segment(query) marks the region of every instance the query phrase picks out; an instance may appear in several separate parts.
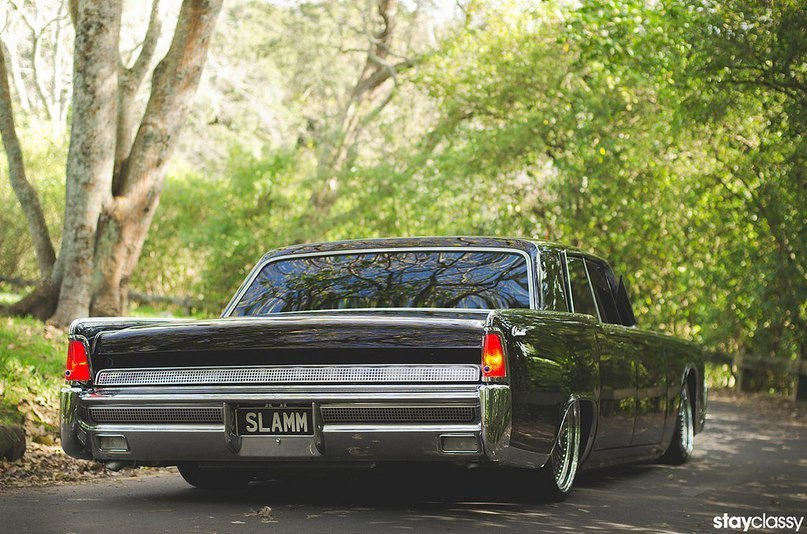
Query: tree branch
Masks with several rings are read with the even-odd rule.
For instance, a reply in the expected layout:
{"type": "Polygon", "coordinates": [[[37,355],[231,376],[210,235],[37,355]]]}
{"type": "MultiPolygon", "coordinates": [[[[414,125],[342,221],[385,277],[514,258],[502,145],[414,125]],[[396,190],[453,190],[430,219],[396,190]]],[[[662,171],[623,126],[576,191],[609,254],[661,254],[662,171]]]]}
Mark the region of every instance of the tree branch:
{"type": "MultiPolygon", "coordinates": [[[[341,114],[341,124],[332,144],[327,145],[327,149],[319,157],[317,173],[323,178],[328,176],[323,188],[312,196],[312,203],[319,210],[324,212],[328,210],[333,202],[339,185],[336,175],[348,157],[364,123],[362,119],[364,104],[372,101],[378,88],[391,78],[395,79],[396,73],[415,65],[411,60],[405,60],[393,65],[388,62],[395,29],[398,0],[377,0],[376,9],[381,21],[380,28],[373,33],[369,28],[366,32],[369,42],[364,63],[346,104],[341,114]]],[[[391,95],[375,110],[380,111],[389,102],[391,95]]]]}
{"type": "Polygon", "coordinates": [[[156,47],[161,31],[161,21],[159,17],[159,10],[160,0],[153,0],[147,30],[144,39],[142,43],[140,52],[132,67],[126,70],[126,76],[130,83],[134,83],[139,86],[142,82],[153,58],[156,47]]]}
{"type": "Polygon", "coordinates": [[[79,0],[68,0],[68,10],[71,20],[74,25],[74,27],[78,25],[78,4],[79,0]]]}
{"type": "Polygon", "coordinates": [[[184,0],[178,17],[176,30],[169,50],[154,70],[150,97],[130,153],[128,164],[121,178],[120,194],[124,196],[143,195],[149,188],[153,170],[163,174],[166,163],[176,144],[179,132],[186,118],[192,98],[199,84],[213,31],[222,0],[184,0]]]}
{"type": "Polygon", "coordinates": [[[117,114],[115,160],[112,187],[113,195],[120,193],[121,179],[133,145],[134,123],[134,101],[140,87],[151,64],[161,31],[161,22],[158,15],[160,0],[153,0],[147,29],[139,54],[131,68],[126,68],[121,61],[119,69],[118,103],[117,114]]]}
{"type": "MultiPolygon", "coordinates": [[[[1,39],[0,41],[0,47],[3,47],[3,51],[9,59],[9,66],[11,70],[11,82],[14,87],[22,109],[25,113],[31,110],[30,100],[22,76],[19,63],[15,54],[1,39]]],[[[16,50],[16,42],[14,47],[16,50]]]]}
{"type": "Polygon", "coordinates": [[[55,253],[39,199],[36,191],[27,179],[20,145],[14,124],[13,111],[3,48],[0,45],[0,130],[8,161],[10,182],[28,222],[29,231],[33,240],[37,259],[42,278],[48,277],[55,261],[55,253]]]}

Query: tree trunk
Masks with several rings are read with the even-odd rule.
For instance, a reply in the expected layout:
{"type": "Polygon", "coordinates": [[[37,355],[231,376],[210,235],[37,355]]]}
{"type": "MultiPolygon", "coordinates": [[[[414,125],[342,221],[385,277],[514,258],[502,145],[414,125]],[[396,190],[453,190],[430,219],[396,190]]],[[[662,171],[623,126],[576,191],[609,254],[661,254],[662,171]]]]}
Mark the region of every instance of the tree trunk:
{"type": "Polygon", "coordinates": [[[162,191],[167,164],[174,150],[200,80],[216,19],[221,6],[221,0],[186,0],[182,6],[171,46],[165,57],[154,70],[150,98],[126,163],[122,169],[114,200],[104,210],[99,228],[95,258],[94,295],[91,312],[96,315],[118,315],[125,309],[128,298],[128,281],[136,265],[162,191]]]}
{"type": "Polygon", "coordinates": [[[74,87],[72,103],[72,123],[66,175],[66,197],[64,229],[59,259],[62,274],[58,306],[51,320],[55,324],[67,324],[74,319],[89,314],[97,226],[102,209],[111,202],[111,186],[114,161],[118,79],[118,53],[122,0],[108,0],[101,2],[79,2],[74,53],[74,87]]]}
{"type": "Polygon", "coordinates": [[[44,278],[49,276],[55,260],[55,253],[38,196],[36,191],[27,179],[20,144],[16,132],[13,115],[13,111],[4,54],[4,47],[0,45],[0,132],[7,156],[11,186],[19,201],[28,223],[29,232],[32,238],[41,276],[44,278]]]}
{"type": "Polygon", "coordinates": [[[61,269],[55,267],[50,277],[41,280],[39,284],[34,290],[19,301],[8,307],[5,311],[10,314],[18,316],[29,315],[44,321],[53,316],[57,306],[61,279],[61,269]]]}
{"type": "MultiPolygon", "coordinates": [[[[70,15],[76,27],[73,74],[72,123],[66,175],[66,196],[63,238],[56,262],[44,249],[40,259],[44,275],[39,287],[19,302],[3,309],[15,314],[30,314],[61,326],[88,314],[117,315],[125,310],[128,298],[128,281],[136,265],[163,188],[166,169],[201,78],[211,38],[222,0],[183,0],[170,50],[153,71],[151,94],[133,140],[131,136],[137,122],[131,112],[133,101],[151,62],[159,33],[158,0],[153,1],[149,25],[141,51],[131,68],[122,66],[118,49],[123,0],[86,1],[69,0],[70,15]]],[[[32,235],[49,238],[36,194],[27,182],[14,127],[4,62],[0,63],[5,84],[0,92],[0,123],[12,173],[12,182],[32,226],[32,235]]]]}

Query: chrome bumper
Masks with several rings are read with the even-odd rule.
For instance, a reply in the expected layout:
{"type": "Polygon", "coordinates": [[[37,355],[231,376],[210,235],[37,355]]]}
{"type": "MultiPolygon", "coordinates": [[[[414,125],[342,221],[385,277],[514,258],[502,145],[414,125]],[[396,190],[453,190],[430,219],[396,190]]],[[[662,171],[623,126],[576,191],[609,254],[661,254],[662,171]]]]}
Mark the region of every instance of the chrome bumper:
{"type": "Polygon", "coordinates": [[[521,467],[541,467],[547,456],[510,447],[512,405],[509,385],[470,384],[434,385],[223,386],[135,387],[88,390],[66,386],[61,393],[61,429],[63,450],[73,457],[103,461],[122,461],[144,464],[170,465],[182,462],[225,462],[234,461],[287,462],[306,461],[313,465],[318,462],[441,461],[500,464],[521,467]],[[237,436],[232,418],[233,407],[258,405],[312,405],[315,416],[314,436],[237,436]],[[473,407],[475,415],[472,421],[457,423],[420,421],[416,422],[327,422],[320,416],[322,408],[332,407],[419,407],[434,406],[473,407]],[[169,410],[173,413],[211,413],[211,409],[221,409],[222,421],[198,423],[156,422],[148,423],[97,422],[90,415],[90,409],[99,414],[97,408],[128,408],[169,410]],[[446,447],[445,437],[463,437],[466,443],[476,443],[475,449],[452,450],[446,447]],[[102,448],[101,440],[105,438],[125,438],[125,448],[102,448]]]}

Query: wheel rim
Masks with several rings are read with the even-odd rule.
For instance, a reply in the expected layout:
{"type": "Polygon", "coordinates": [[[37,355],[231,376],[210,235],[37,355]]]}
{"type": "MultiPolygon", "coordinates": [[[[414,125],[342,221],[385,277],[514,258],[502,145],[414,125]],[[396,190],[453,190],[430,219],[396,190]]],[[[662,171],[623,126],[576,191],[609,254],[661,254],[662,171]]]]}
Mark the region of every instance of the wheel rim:
{"type": "Polygon", "coordinates": [[[691,402],[689,402],[687,388],[682,389],[681,400],[681,405],[679,411],[679,430],[681,450],[688,456],[692,453],[694,446],[694,426],[691,402]]]}
{"type": "Polygon", "coordinates": [[[551,453],[553,473],[557,488],[562,492],[566,492],[571,488],[578,466],[580,438],[580,415],[578,402],[574,402],[567,408],[562,421],[556,442],[551,453]]]}

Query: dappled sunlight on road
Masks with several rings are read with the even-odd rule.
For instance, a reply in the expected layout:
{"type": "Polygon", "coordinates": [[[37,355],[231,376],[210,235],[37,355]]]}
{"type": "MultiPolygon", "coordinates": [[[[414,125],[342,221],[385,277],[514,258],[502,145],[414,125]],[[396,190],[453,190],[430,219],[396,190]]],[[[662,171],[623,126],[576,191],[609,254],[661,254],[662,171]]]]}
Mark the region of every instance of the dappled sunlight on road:
{"type": "MultiPolygon", "coordinates": [[[[173,524],[205,531],[270,527],[274,530],[326,532],[372,528],[385,531],[464,530],[474,528],[566,532],[588,531],[626,532],[638,529],[665,532],[713,530],[712,518],[723,513],[797,515],[806,507],[807,481],[805,427],[785,420],[776,420],[726,402],[714,401],[705,432],[697,437],[695,454],[689,463],[683,466],[643,464],[580,473],[573,495],[564,503],[543,503],[529,477],[517,477],[508,472],[462,471],[433,468],[340,473],[336,475],[293,478],[254,484],[244,491],[214,494],[191,489],[177,475],[121,482],[99,494],[98,484],[46,490],[61,502],[68,488],[72,498],[100,498],[103,502],[92,505],[99,521],[112,516],[149,525],[148,513],[157,515],[161,525],[173,524]],[[271,526],[257,516],[256,511],[268,505],[272,511],[271,526]]],[[[20,493],[15,500],[27,498],[20,493]]]]}

